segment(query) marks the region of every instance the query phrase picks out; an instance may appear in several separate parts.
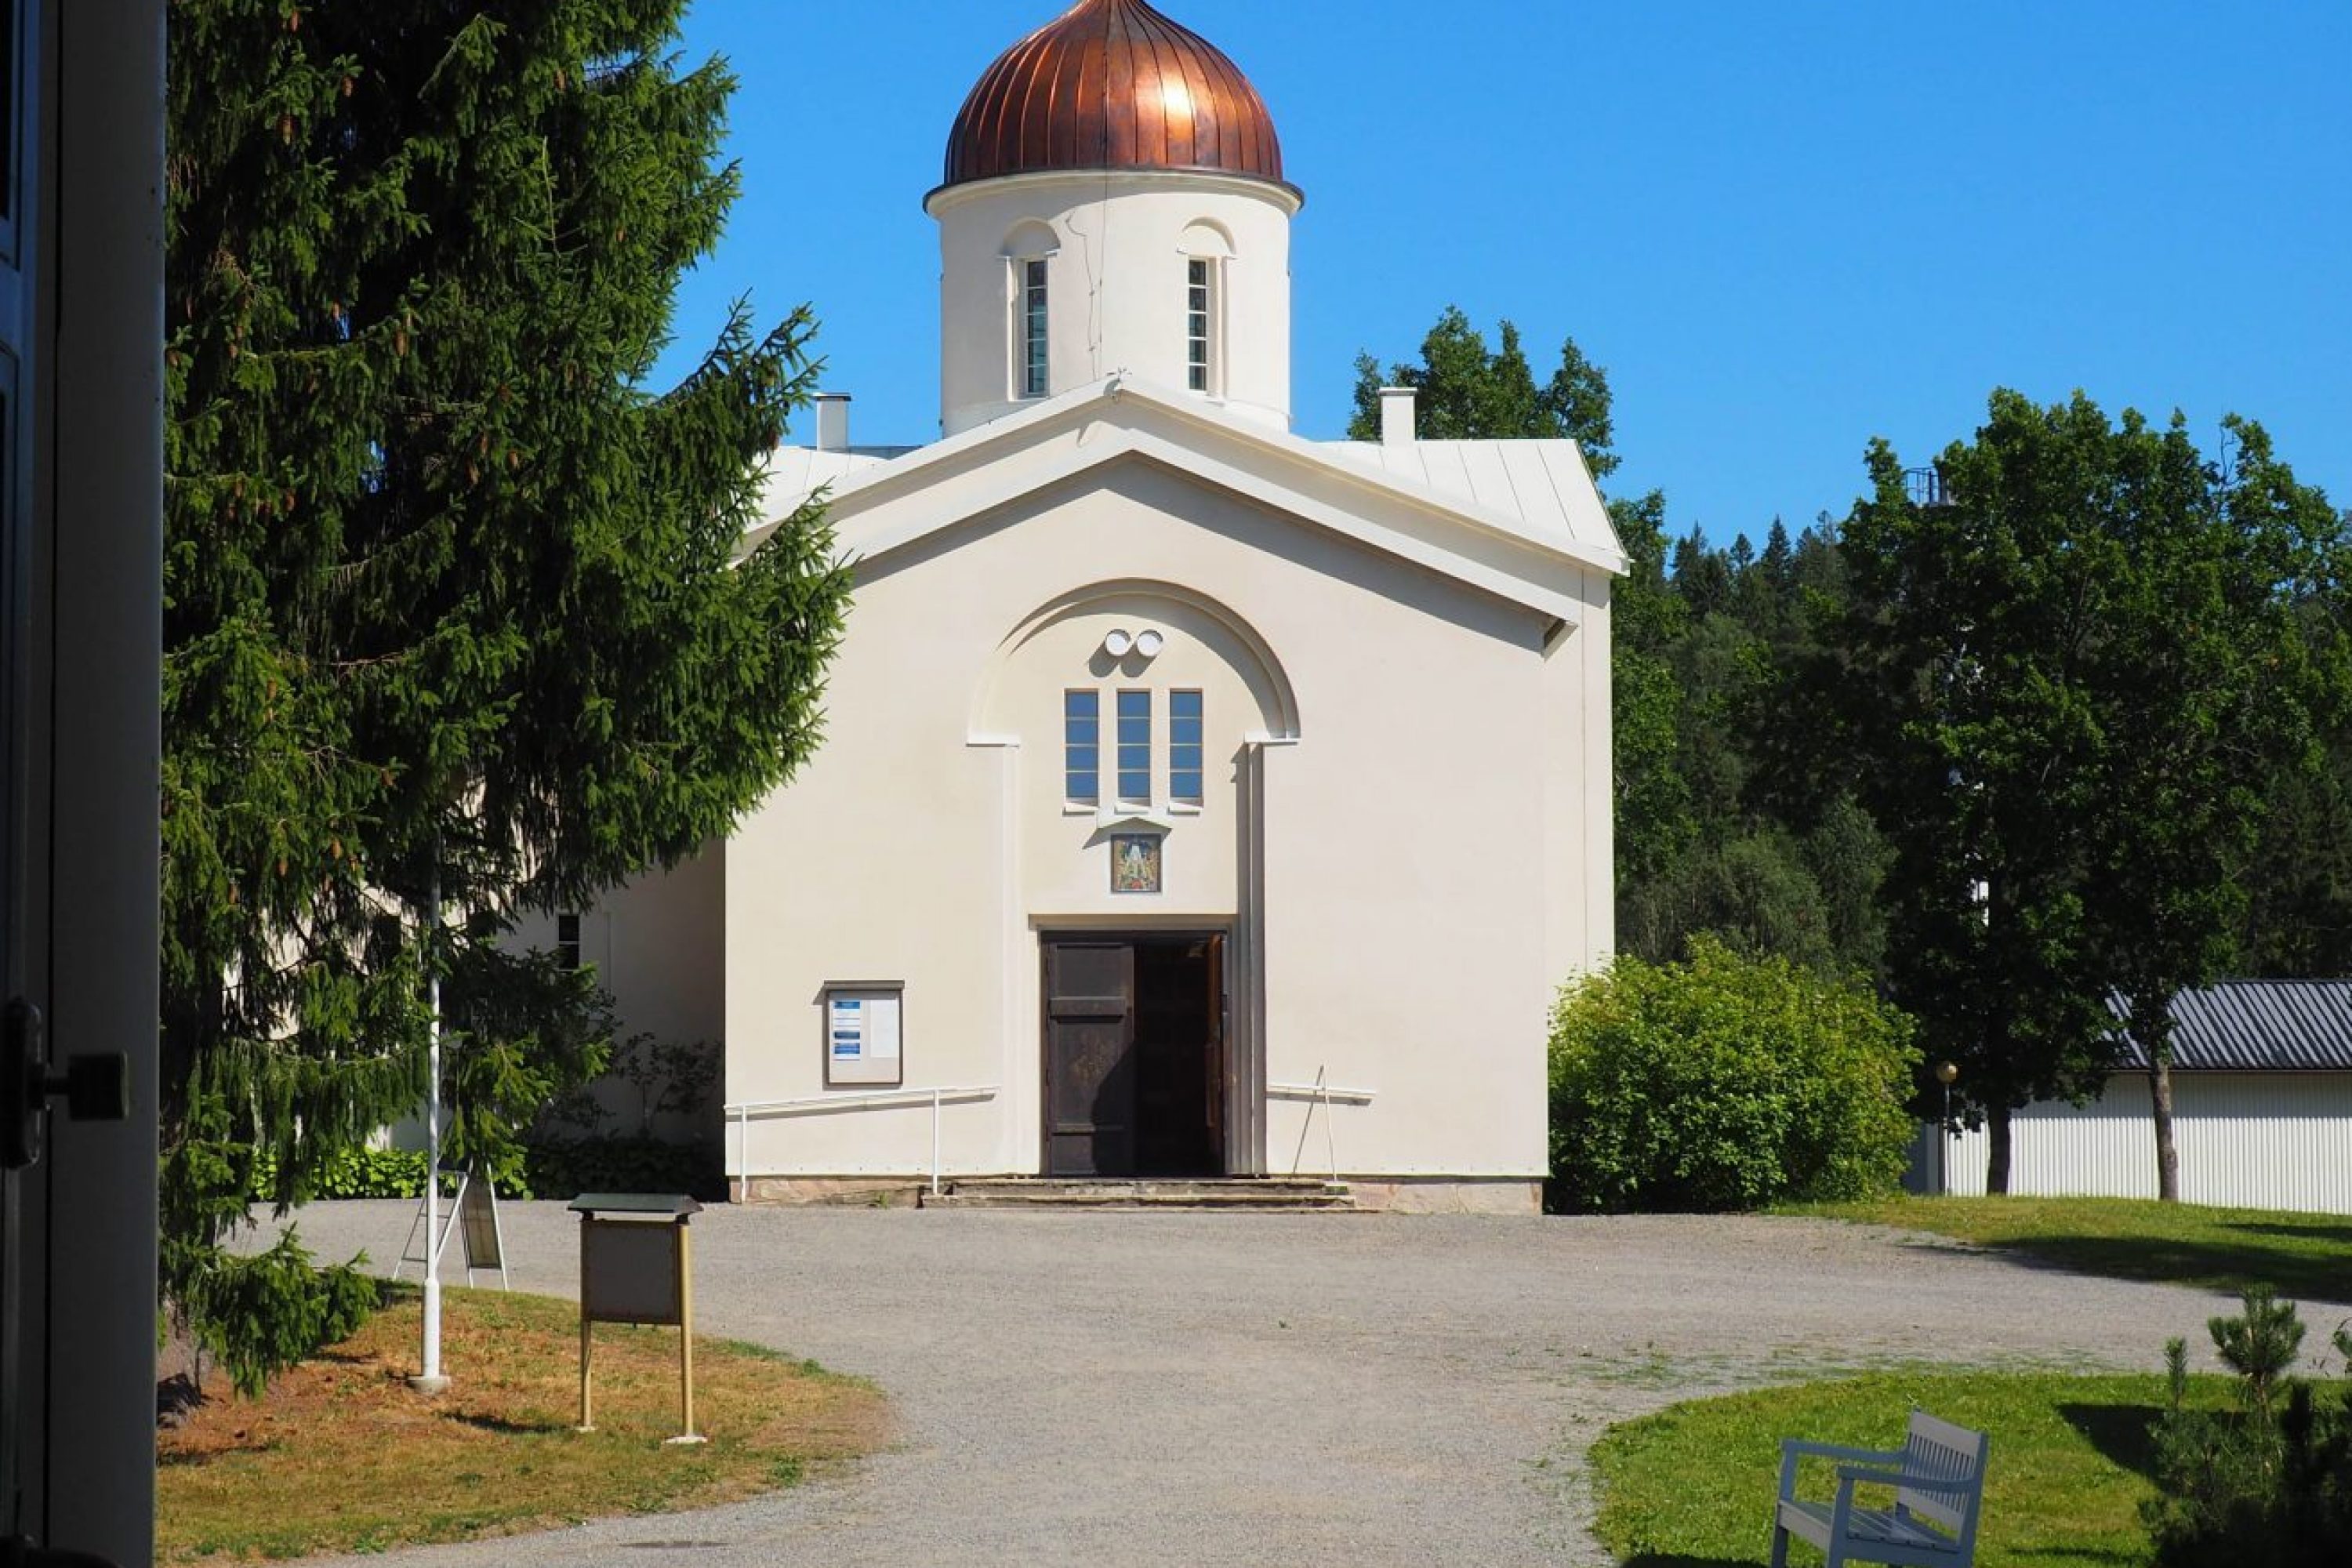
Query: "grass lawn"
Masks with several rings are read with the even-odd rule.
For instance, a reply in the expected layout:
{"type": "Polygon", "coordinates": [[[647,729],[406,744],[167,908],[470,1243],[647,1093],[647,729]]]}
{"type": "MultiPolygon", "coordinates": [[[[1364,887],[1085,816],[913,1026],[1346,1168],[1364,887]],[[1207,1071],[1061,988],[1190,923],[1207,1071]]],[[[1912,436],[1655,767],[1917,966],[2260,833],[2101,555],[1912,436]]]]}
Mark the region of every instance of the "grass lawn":
{"type": "MultiPolygon", "coordinates": [[[[1991,1435],[1977,1562],[1982,1568],[2135,1568],[2150,1560],[2137,1504],[2154,1494],[2147,1429],[2166,1404],[2161,1376],[1928,1372],[1872,1374],[1687,1403],[1611,1429],[1592,1450],[1601,1540],[1635,1568],[1726,1568],[1767,1563],[1782,1436],[1885,1448],[1898,1446],[1912,1405],[1991,1435]]],[[[1835,1494],[1828,1463],[1810,1460],[1801,1473],[1800,1494],[1817,1499],[1835,1494]]],[[[2219,1409],[2228,1403],[2230,1378],[2197,1378],[2191,1397],[2219,1409]]],[[[1798,1542],[1791,1562],[1820,1563],[1820,1554],[1798,1542]]],[[[1885,1491],[1863,1495],[1885,1507],[1885,1491]]]]}
{"type": "Polygon", "coordinates": [[[2289,1300],[2352,1303],[2352,1216],[2227,1209],[2122,1199],[1910,1197],[1870,1202],[1791,1206],[1777,1212],[1869,1223],[1927,1231],[2084,1273],[2237,1291],[2252,1283],[2269,1282],[2289,1300]]]}
{"type": "Polygon", "coordinates": [[[454,1389],[437,1401],[413,1394],[404,1382],[417,1367],[420,1307],[413,1292],[327,1354],[280,1377],[261,1401],[236,1401],[223,1389],[183,1427],[159,1433],[158,1563],[382,1550],[394,1545],[510,1533],[603,1516],[714,1504],[798,1483],[812,1464],[872,1452],[887,1436],[886,1402],[871,1386],[755,1347],[697,1337],[696,1420],[709,1443],[665,1447],[678,1427],[677,1331],[601,1326],[595,1331],[595,1433],[578,1433],[578,1317],[571,1302],[491,1291],[454,1290],[444,1296],[444,1363],[454,1389]]]}

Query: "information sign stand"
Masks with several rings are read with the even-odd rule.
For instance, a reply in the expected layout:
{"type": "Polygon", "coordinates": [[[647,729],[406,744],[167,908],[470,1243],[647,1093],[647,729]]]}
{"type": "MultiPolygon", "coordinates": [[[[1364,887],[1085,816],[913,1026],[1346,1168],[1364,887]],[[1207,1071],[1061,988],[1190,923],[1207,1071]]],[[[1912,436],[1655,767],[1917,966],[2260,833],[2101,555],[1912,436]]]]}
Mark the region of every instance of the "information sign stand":
{"type": "MultiPolygon", "coordinates": [[[[453,1235],[463,1234],[467,1285],[473,1287],[475,1271],[499,1270],[501,1289],[511,1289],[503,1253],[502,1227],[494,1185],[487,1180],[478,1180],[469,1173],[461,1173],[449,1223],[441,1230],[440,1247],[445,1253],[453,1235]]],[[[418,1239],[426,1227],[425,1203],[420,1196],[417,1211],[392,1278],[396,1281],[406,1266],[415,1264],[422,1269],[427,1259],[418,1239]]]]}
{"type": "Polygon", "coordinates": [[[592,1386],[593,1324],[605,1322],[678,1327],[680,1331],[680,1434],[669,1443],[699,1444],[706,1439],[695,1432],[693,1412],[693,1339],[689,1219],[702,1205],[688,1195],[583,1194],[568,1206],[581,1215],[581,1431],[593,1431],[592,1386]]]}

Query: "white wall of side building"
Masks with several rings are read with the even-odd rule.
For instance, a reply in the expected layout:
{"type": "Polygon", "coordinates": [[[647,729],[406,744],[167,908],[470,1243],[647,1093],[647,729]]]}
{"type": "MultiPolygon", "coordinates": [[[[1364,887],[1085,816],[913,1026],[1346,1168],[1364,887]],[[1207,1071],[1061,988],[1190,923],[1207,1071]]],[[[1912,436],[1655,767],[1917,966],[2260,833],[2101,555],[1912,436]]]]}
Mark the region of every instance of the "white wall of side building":
{"type": "MultiPolygon", "coordinates": [[[[670,870],[652,872],[580,913],[581,963],[596,970],[597,980],[617,1001],[621,1039],[644,1032],[666,1042],[709,1042],[714,1049],[724,1050],[726,970],[725,913],[726,846],[716,843],[670,870]]],[[[593,1089],[617,1132],[634,1133],[641,1110],[631,1085],[607,1079],[593,1089]]],[[[716,1138],[719,1130],[716,1088],[706,1113],[689,1120],[657,1117],[652,1131],[672,1139],[716,1138]]],[[[558,916],[534,914],[519,920],[510,942],[519,948],[557,951],[558,916]]],[[[403,1146],[422,1146],[421,1130],[404,1124],[394,1136],[403,1146]]]]}
{"type": "MultiPolygon", "coordinates": [[[[2337,1214],[2352,1213],[2352,1072],[2174,1072],[2175,1127],[2183,1201],[2200,1205],[2337,1214]]],[[[2012,1121],[2011,1194],[2154,1198],[2158,1195],[2151,1097],[2145,1074],[2113,1075],[2100,1099],[2081,1109],[2061,1102],[2039,1102],[2018,1112],[2012,1121]]],[[[1980,1130],[1948,1140],[1950,1192],[1972,1195],[1985,1193],[1987,1135],[1980,1130]]]]}
{"type": "MultiPolygon", "coordinates": [[[[1327,532],[1156,463],[1131,458],[1020,496],[971,521],[889,550],[861,566],[849,633],[829,674],[827,741],[802,775],[748,819],[728,847],[725,888],[727,1100],[769,1102],[825,1094],[821,1001],[827,982],[903,982],[907,1086],[998,1088],[995,1100],[948,1109],[941,1152],[950,1173],[1035,1173],[1042,1157],[1041,931],[1229,930],[1233,1026],[1260,1043],[1267,1079],[1370,1088],[1370,1105],[1338,1108],[1338,1159],[1349,1175],[1536,1181],[1546,1164],[1545,1018],[1555,985],[1608,950],[1607,575],[1588,573],[1580,626],[1327,532]],[[1063,802],[1062,692],[1090,683],[1108,694],[1124,686],[1204,692],[1210,780],[1198,814],[1166,807],[1165,891],[1146,899],[1110,892],[1101,815],[1063,802]],[[1168,647],[1151,663],[1116,666],[1099,650],[1111,627],[1160,629],[1168,647]]],[[[755,1174],[843,1177],[917,1173],[930,1159],[931,1112],[920,1108],[753,1121],[742,1156],[755,1174]]],[[[1288,1170],[1305,1107],[1280,1100],[1266,1107],[1266,1164],[1288,1170]]]]}

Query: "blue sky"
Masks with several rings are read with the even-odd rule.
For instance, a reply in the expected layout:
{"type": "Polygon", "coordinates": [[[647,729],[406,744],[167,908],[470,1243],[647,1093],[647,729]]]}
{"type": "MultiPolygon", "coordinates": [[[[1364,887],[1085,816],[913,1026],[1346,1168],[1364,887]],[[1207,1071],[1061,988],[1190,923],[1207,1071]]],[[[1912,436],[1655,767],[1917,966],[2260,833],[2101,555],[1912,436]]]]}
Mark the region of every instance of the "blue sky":
{"type": "MultiPolygon", "coordinates": [[[[1407,359],[1443,306],[1517,321],[1541,370],[1568,334],[1611,374],[1622,467],[1612,490],[1666,489],[1676,531],[1697,525],[1717,540],[1845,510],[1859,489],[1866,439],[1885,434],[1916,464],[1975,427],[1996,384],[2055,402],[2080,386],[2110,410],[2182,411],[2209,449],[2228,411],[2260,419],[2302,477],[2352,507],[2352,123],[2345,110],[2352,0],[1161,0],[1162,8],[1230,53],[1265,95],[1307,206],[1295,226],[1295,416],[1303,436],[1341,434],[1359,351],[1407,359]]],[[[937,428],[937,239],[921,206],[964,93],[1000,50],[1060,9],[1061,0],[693,0],[687,56],[726,55],[742,81],[730,121],[744,187],[725,242],[683,289],[669,376],[686,367],[739,293],[770,320],[805,300],[822,319],[827,388],[854,394],[859,442],[925,442],[937,428]]]]}

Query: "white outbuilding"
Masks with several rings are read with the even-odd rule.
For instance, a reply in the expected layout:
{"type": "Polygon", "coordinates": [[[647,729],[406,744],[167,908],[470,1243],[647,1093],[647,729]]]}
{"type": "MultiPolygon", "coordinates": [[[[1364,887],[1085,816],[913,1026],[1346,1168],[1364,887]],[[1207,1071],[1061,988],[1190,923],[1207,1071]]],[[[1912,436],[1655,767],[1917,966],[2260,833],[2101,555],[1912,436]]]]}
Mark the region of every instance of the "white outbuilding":
{"type": "MultiPolygon", "coordinates": [[[[2352,980],[2241,980],[2179,994],[2172,1004],[2171,1084],[2182,1199],[2190,1203],[2247,1208],[2352,1215],[2352,980]]],[[[2013,1115],[2011,1193],[2017,1195],[2156,1198],[2158,1193],[2152,1100],[2143,1046],[2125,1033],[2118,1068],[2090,1103],[2035,1102],[2013,1115]]],[[[1987,1136],[1980,1129],[1941,1141],[1915,1168],[1915,1185],[1970,1195],[1986,1191],[1987,1136]]],[[[2119,997],[2111,1004],[2120,1020],[2128,1011],[2119,997]]]]}
{"type": "Polygon", "coordinates": [[[802,773],[694,863],[631,889],[562,927],[614,989],[629,1028],[724,1042],[725,1159],[739,1198],[799,1197],[978,1177],[1239,1178],[1337,1172],[1364,1205],[1531,1212],[1547,1166],[1545,1019],[1556,989],[1612,950],[1610,599],[1623,558],[1590,472],[1572,441],[1418,441],[1410,394],[1392,394],[1380,442],[1310,441],[1292,433],[1290,226],[1303,205],[1257,91],[1223,54],[1139,0],[1084,0],[992,65],[955,121],[942,184],[925,200],[942,237],[941,440],[912,449],[852,446],[845,399],[824,400],[814,446],[778,454],[768,499],[776,518],[820,489],[856,585],[845,641],[829,673],[825,743],[802,773]]]}

